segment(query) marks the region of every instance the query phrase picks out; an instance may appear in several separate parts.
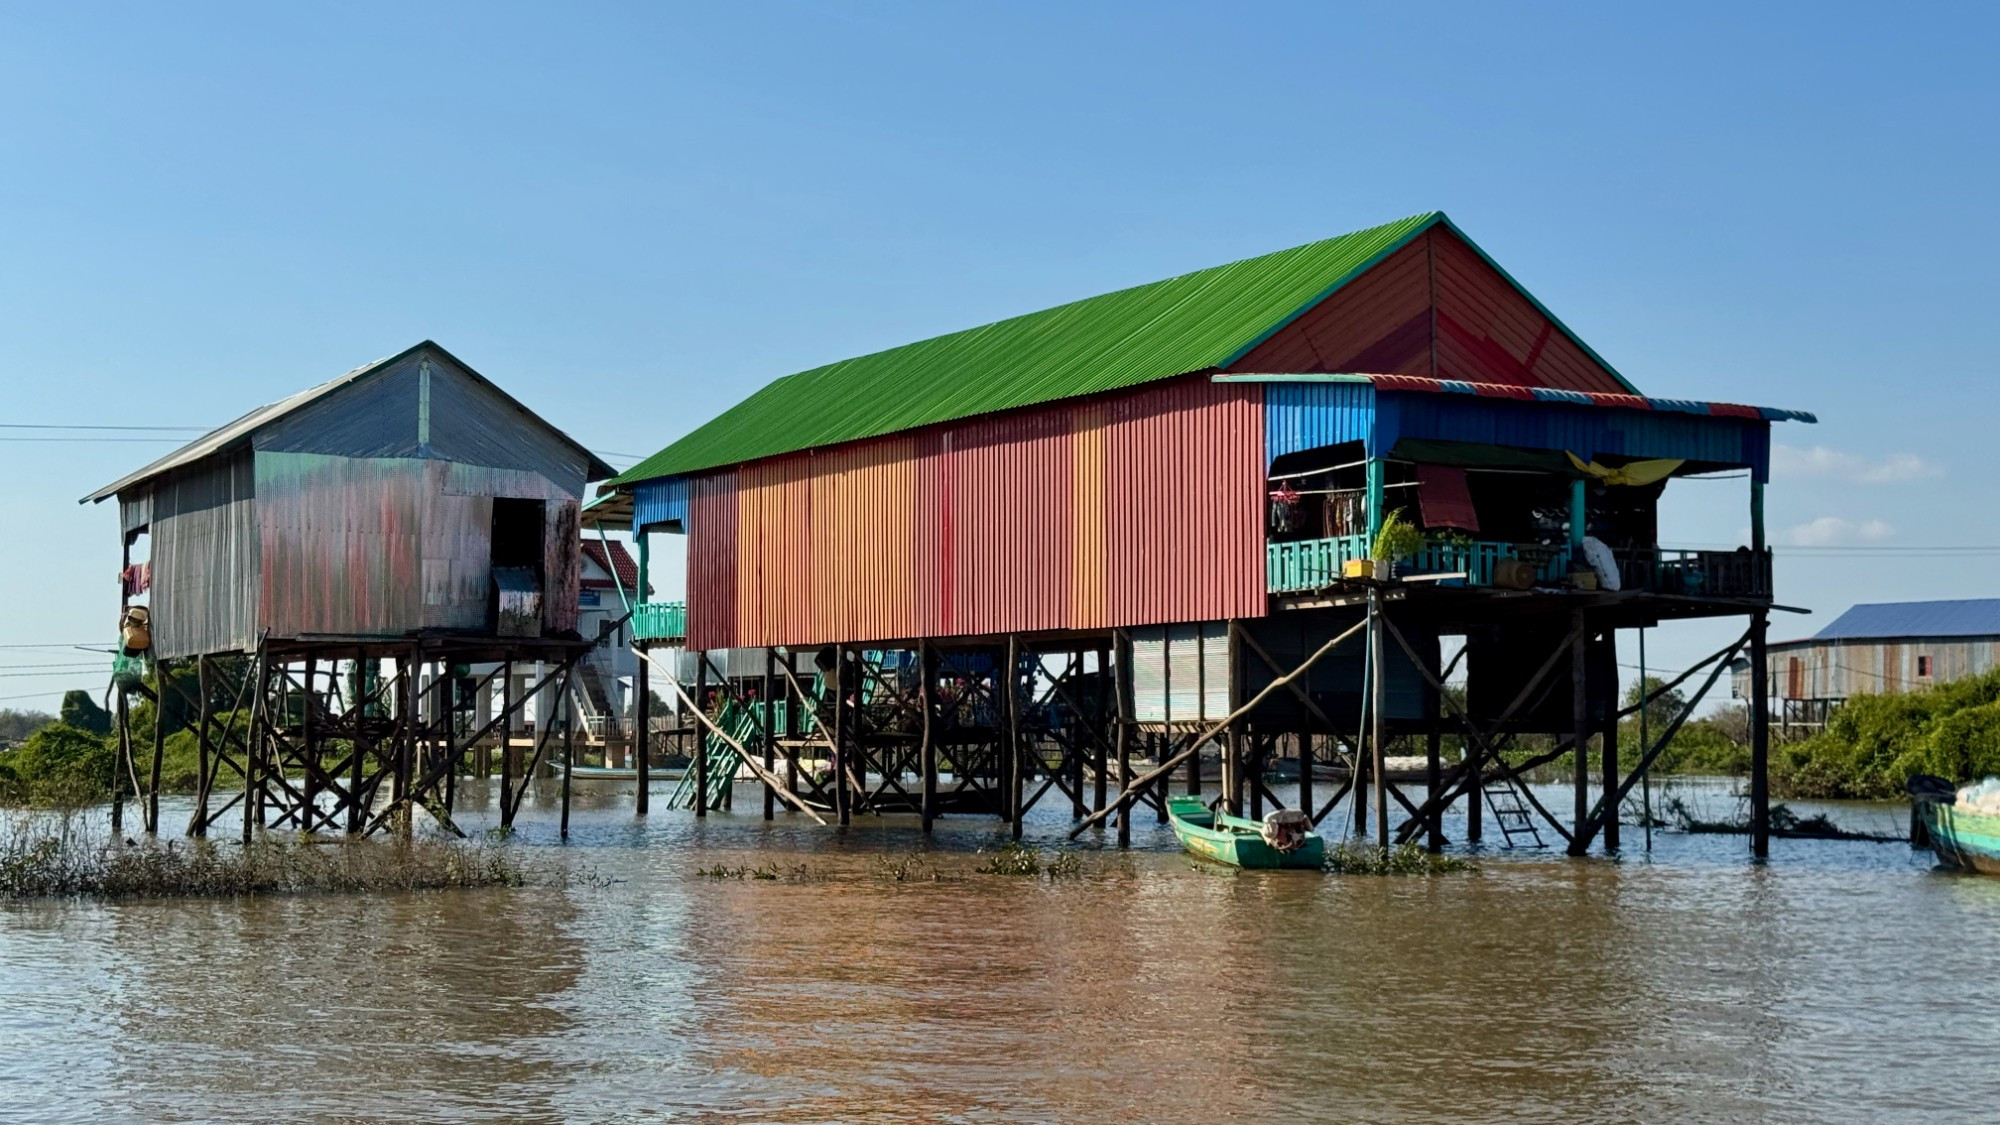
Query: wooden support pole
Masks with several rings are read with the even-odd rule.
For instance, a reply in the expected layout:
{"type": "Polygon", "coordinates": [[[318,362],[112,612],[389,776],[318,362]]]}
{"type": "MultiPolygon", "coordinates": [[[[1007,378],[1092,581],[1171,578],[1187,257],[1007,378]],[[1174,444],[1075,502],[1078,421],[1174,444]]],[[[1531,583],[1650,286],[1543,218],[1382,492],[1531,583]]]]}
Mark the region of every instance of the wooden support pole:
{"type": "MultiPolygon", "coordinates": [[[[684,707],[692,708],[697,719],[697,733],[705,726],[719,739],[736,750],[744,762],[749,765],[753,773],[761,769],[754,756],[740,743],[708,718],[694,703],[676,679],[669,673],[667,677],[667,684],[684,707]]],[[[781,791],[788,803],[820,825],[825,826],[826,822],[812,807],[787,788],[781,791]]],[[[647,654],[640,653],[642,659],[648,659],[647,654]]]]}
{"type": "Polygon", "coordinates": [[[1023,836],[1025,764],[1020,731],[1018,668],[1019,664],[1018,634],[1009,634],[1007,639],[1005,665],[997,681],[1004,692],[1007,752],[1007,807],[1012,839],[1018,840],[1023,836]]]}
{"type": "Polygon", "coordinates": [[[416,646],[405,659],[403,700],[405,705],[401,714],[402,736],[398,752],[396,781],[399,792],[397,830],[406,838],[414,834],[414,810],[416,795],[414,791],[415,765],[422,707],[421,678],[424,663],[422,646],[416,646]]]}
{"type": "Polygon", "coordinates": [[[1588,685],[1588,634],[1585,611],[1578,607],[1572,614],[1572,638],[1570,646],[1573,748],[1573,790],[1574,812],[1572,834],[1580,838],[1589,817],[1589,778],[1588,745],[1591,734],[1588,685]]]}
{"type": "Polygon", "coordinates": [[[162,777],[164,754],[164,735],[167,718],[166,689],[168,674],[165,660],[156,660],[154,664],[155,693],[152,755],[144,816],[144,829],[150,835],[157,835],[159,824],[159,793],[162,777]]]}
{"type": "Polygon", "coordinates": [[[1371,646],[1372,682],[1370,747],[1371,751],[1370,767],[1378,847],[1386,850],[1390,842],[1390,826],[1388,816],[1388,800],[1389,784],[1387,777],[1385,723],[1387,692],[1387,669],[1385,655],[1385,621],[1379,590],[1371,586],[1369,592],[1369,610],[1375,624],[1370,633],[1371,646]]]}
{"type": "MultiPolygon", "coordinates": [[[[651,703],[650,662],[643,658],[638,661],[635,676],[635,737],[637,749],[636,763],[635,816],[642,817],[649,815],[650,799],[651,703]]],[[[640,539],[642,555],[646,538],[642,535],[640,539]]],[[[646,588],[642,575],[640,586],[642,593],[646,588]]]]}
{"type": "Polygon", "coordinates": [[[303,768],[301,782],[301,814],[299,827],[302,832],[312,833],[314,824],[314,812],[318,805],[319,790],[317,765],[320,760],[318,756],[319,744],[315,710],[315,685],[318,669],[317,655],[309,653],[305,659],[303,689],[300,694],[300,756],[313,765],[303,768]]]}
{"type": "Polygon", "coordinates": [[[1094,780],[1092,798],[1092,812],[1101,811],[1108,800],[1108,753],[1107,748],[1109,725],[1112,720],[1110,650],[1108,646],[1100,646],[1095,653],[1097,672],[1092,735],[1092,767],[1094,780]]]}
{"type": "MultiPolygon", "coordinates": [[[[1116,664],[1113,683],[1116,711],[1115,737],[1120,801],[1124,800],[1133,788],[1133,773],[1131,760],[1133,703],[1132,694],[1132,657],[1129,636],[1121,631],[1114,638],[1116,664]]],[[[1118,817],[1117,841],[1121,848],[1130,846],[1131,810],[1129,803],[1118,817]]],[[[1102,816],[1106,810],[1100,809],[1094,814],[1102,816]]]]}
{"type": "Polygon", "coordinates": [[[1313,735],[1308,731],[1301,731],[1296,736],[1298,772],[1298,808],[1311,818],[1315,812],[1314,781],[1315,749],[1313,743],[1313,735]]]}
{"type": "Polygon", "coordinates": [[[262,643],[246,674],[252,677],[253,691],[248,735],[243,746],[243,810],[240,842],[246,845],[251,842],[256,821],[256,794],[268,696],[268,655],[262,643]]]}
{"type": "Polygon", "coordinates": [[[574,662],[570,662],[564,674],[561,689],[561,720],[563,727],[563,743],[564,767],[560,795],[560,839],[568,840],[571,811],[572,789],[572,775],[576,764],[575,737],[574,662]]]}
{"type": "Polygon", "coordinates": [[[844,828],[851,823],[852,809],[852,791],[846,780],[849,762],[847,735],[846,685],[847,649],[842,644],[834,647],[834,661],[830,686],[832,695],[831,720],[831,744],[829,763],[838,823],[844,828]]]}
{"type": "Polygon", "coordinates": [[[366,759],[372,743],[368,736],[368,702],[370,697],[367,655],[365,649],[357,649],[354,656],[354,699],[349,702],[349,712],[353,730],[353,744],[350,768],[349,796],[345,829],[348,835],[359,834],[367,818],[366,798],[363,792],[366,770],[366,759]]]}
{"type": "Polygon", "coordinates": [[[1434,854],[1442,851],[1443,841],[1442,823],[1444,810],[1439,800],[1442,787],[1441,750],[1441,735],[1436,725],[1437,719],[1434,715],[1431,726],[1426,736],[1426,769],[1427,795],[1426,806],[1430,811],[1427,821],[1426,847],[1428,851],[1434,854]]]}
{"type": "Polygon", "coordinates": [[[1362,656],[1362,672],[1361,710],[1357,721],[1355,748],[1351,772],[1351,835],[1357,839],[1365,839],[1368,831],[1369,809],[1368,795],[1369,763],[1372,754],[1371,721],[1374,706],[1373,683],[1376,670],[1374,656],[1379,625],[1371,598],[1362,623],[1364,634],[1364,650],[1362,656]]]}
{"type": "MultiPolygon", "coordinates": [[[[1243,753],[1243,716],[1238,716],[1227,726],[1224,745],[1223,780],[1225,807],[1230,815],[1242,816],[1244,812],[1243,753]]],[[[1238,640],[1239,624],[1231,619],[1225,632],[1227,647],[1227,701],[1232,713],[1236,712],[1242,703],[1244,687],[1242,646],[1238,640]]]]}
{"type": "MultiPolygon", "coordinates": [[[[706,818],[709,798],[709,758],[706,739],[697,726],[690,765],[695,775],[695,817],[706,818]]],[[[696,653],[696,689],[694,699],[695,709],[702,718],[707,718],[708,674],[709,664],[706,650],[696,653]]]]}
{"type": "Polygon", "coordinates": [[[774,820],[777,795],[775,789],[775,756],[776,742],[775,705],[773,700],[776,654],[774,649],[767,646],[757,714],[765,772],[762,814],[765,821],[774,820]]]}
{"type": "MultiPolygon", "coordinates": [[[[1600,791],[1608,795],[1616,791],[1620,779],[1619,724],[1616,688],[1618,678],[1616,674],[1615,631],[1607,629],[1603,635],[1601,657],[1611,672],[1608,689],[1613,694],[1603,700],[1600,772],[1600,791]]],[[[1608,854],[1620,850],[1619,808],[1612,806],[1605,820],[1603,831],[1603,847],[1608,854]]]]}
{"type": "Polygon", "coordinates": [[[1751,691],[1750,707],[1751,741],[1751,842],[1753,856],[1761,860],[1769,856],[1770,816],[1768,772],[1769,730],[1768,695],[1767,611],[1759,610],[1753,615],[1749,636],[1751,691]]]}
{"type": "Polygon", "coordinates": [[[131,767],[132,749],[129,696],[120,686],[116,691],[115,707],[116,711],[117,741],[112,769],[110,822],[113,836],[122,834],[124,809],[125,779],[131,767]]]}
{"type": "Polygon", "coordinates": [[[919,750],[921,777],[920,804],[921,829],[926,834],[931,833],[937,813],[938,793],[938,778],[935,713],[936,709],[935,693],[938,670],[936,653],[928,640],[920,640],[918,653],[919,703],[922,713],[921,740],[919,750]]]}
{"type": "Polygon", "coordinates": [[[501,808],[500,819],[502,828],[511,828],[513,822],[514,794],[517,773],[516,768],[517,759],[514,742],[516,719],[513,697],[515,683],[511,659],[506,663],[503,673],[501,740],[501,808]]]}
{"type": "Polygon", "coordinates": [[[207,836],[211,761],[210,746],[210,727],[212,720],[210,665],[208,655],[196,657],[198,703],[197,732],[197,771],[195,809],[190,822],[190,836],[203,837],[207,836]]]}

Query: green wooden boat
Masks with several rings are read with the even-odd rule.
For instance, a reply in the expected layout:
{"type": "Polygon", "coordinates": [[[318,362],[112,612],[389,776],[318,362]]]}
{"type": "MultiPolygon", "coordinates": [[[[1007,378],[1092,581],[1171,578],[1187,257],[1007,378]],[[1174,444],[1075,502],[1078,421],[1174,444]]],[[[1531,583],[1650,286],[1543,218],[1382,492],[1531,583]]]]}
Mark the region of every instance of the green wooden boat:
{"type": "Polygon", "coordinates": [[[1264,839],[1264,825],[1257,821],[1218,813],[1208,808],[1200,798],[1183,795],[1168,798],[1168,819],[1185,850],[1202,858],[1239,867],[1264,869],[1285,868],[1319,869],[1324,865],[1324,840],[1308,831],[1295,849],[1281,850],[1264,839]]]}
{"type": "Polygon", "coordinates": [[[1949,782],[1919,774],[1908,786],[1913,802],[1913,843],[1930,846],[1944,866],[1960,870],[2000,876],[2000,817],[1957,806],[1955,793],[1949,782]]]}

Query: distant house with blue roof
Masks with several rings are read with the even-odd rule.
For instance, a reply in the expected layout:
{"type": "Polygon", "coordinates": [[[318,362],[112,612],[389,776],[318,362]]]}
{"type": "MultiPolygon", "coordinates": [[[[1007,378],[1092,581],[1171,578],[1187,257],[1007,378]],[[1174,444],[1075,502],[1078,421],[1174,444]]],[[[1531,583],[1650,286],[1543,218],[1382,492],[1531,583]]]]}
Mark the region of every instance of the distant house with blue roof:
{"type": "MultiPolygon", "coordinates": [[[[1994,667],[2000,639],[2000,598],[1857,604],[1809,638],[1769,645],[1770,697],[1781,725],[1812,727],[1824,722],[1828,713],[1854,694],[1897,694],[1980,674],[1994,667]]],[[[1739,682],[1739,696],[1747,695],[1747,684],[1739,682]]]]}

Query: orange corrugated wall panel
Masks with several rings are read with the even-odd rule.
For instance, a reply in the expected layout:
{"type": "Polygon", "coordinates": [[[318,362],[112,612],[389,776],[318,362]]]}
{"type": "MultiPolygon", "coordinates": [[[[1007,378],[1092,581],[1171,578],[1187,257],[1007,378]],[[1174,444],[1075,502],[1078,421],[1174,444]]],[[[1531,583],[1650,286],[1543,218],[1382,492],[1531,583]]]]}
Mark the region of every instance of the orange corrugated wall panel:
{"type": "Polygon", "coordinates": [[[1262,388],[1192,377],[1115,395],[930,428],[922,432],[780,458],[697,479],[690,493],[689,544],[690,644],[698,648],[772,644],[803,645],[1104,627],[1258,615],[1264,611],[1262,388]]]}

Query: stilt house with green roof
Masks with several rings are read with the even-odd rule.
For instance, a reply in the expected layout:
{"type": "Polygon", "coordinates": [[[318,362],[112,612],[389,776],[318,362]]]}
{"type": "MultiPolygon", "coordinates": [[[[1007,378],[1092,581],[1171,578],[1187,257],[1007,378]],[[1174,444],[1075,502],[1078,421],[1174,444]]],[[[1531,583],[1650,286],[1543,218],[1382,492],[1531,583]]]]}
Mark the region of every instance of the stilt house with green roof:
{"type": "Polygon", "coordinates": [[[1576,810],[1564,821],[1532,803],[1503,744],[1525,732],[1586,744],[1617,723],[1616,633],[1679,618],[1737,614],[1750,623],[1736,649],[1760,649],[1775,586],[1761,521],[1772,421],[1813,422],[1802,412],[1646,396],[1442,214],[1435,212],[781,377],[604,485],[585,519],[638,529],[686,535],[687,601],[641,607],[642,637],[699,651],[818,651],[844,710],[821,688],[716,675],[721,690],[796,697],[761,735],[769,752],[806,753],[846,771],[808,794],[838,811],[975,809],[1019,820],[1052,791],[1083,821],[1163,809],[1167,774],[1139,776],[1105,756],[1196,761],[1220,745],[1222,800],[1233,809],[1299,804],[1310,816],[1440,842],[1443,810],[1458,802],[1476,839],[1491,821],[1513,842],[1544,842],[1550,828],[1580,851],[1600,832],[1616,848],[1615,796],[1628,784],[1615,747],[1577,760],[1576,810]],[[1680,550],[1657,541],[1657,501],[1678,479],[1715,474],[1746,476],[1750,540],[1734,551],[1680,550]],[[1391,743],[1429,755],[1413,799],[1388,774],[1391,743]],[[1273,754],[1291,760],[1301,793],[1277,795],[1263,781],[1273,754]],[[1467,760],[1446,766],[1435,749],[1446,731],[1469,739],[1467,760]],[[1439,690],[1449,675],[1466,681],[1463,709],[1439,690]]]}

